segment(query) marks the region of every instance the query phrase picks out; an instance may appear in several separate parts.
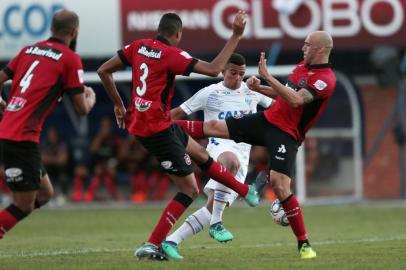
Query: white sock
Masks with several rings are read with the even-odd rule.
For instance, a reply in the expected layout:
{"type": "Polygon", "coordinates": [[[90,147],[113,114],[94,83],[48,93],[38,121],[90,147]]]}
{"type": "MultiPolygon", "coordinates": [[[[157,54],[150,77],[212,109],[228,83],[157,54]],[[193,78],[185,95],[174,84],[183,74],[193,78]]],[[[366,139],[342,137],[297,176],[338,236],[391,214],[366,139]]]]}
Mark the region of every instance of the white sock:
{"type": "Polygon", "coordinates": [[[226,206],[229,193],[227,192],[222,191],[218,190],[215,190],[214,195],[213,207],[212,214],[210,222],[210,225],[217,223],[222,221],[222,216],[226,206]]]}
{"type": "Polygon", "coordinates": [[[209,224],[211,216],[211,214],[206,207],[202,207],[186,218],[185,222],[174,232],[166,238],[166,241],[171,241],[177,243],[175,244],[179,244],[184,240],[195,234],[196,234],[203,230],[205,226],[209,224]]]}

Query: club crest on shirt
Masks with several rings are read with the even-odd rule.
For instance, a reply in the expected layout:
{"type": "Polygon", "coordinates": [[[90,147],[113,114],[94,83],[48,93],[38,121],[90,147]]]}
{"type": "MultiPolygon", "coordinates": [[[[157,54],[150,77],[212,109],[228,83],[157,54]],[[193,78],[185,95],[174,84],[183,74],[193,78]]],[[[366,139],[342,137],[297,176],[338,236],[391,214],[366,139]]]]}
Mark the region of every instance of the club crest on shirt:
{"type": "Polygon", "coordinates": [[[7,111],[15,112],[20,110],[24,107],[27,102],[27,100],[23,98],[19,97],[17,97],[13,96],[8,104],[6,108],[6,112],[7,111]]]}
{"type": "Polygon", "coordinates": [[[317,80],[313,85],[317,88],[316,89],[320,90],[320,91],[325,89],[327,85],[327,83],[325,83],[325,82],[321,80],[317,80]]]}
{"type": "Polygon", "coordinates": [[[307,86],[307,82],[306,78],[303,78],[299,81],[298,85],[301,89],[302,88],[307,86]]]}
{"type": "Polygon", "coordinates": [[[139,97],[136,97],[134,101],[135,108],[140,112],[142,112],[147,111],[150,107],[152,103],[152,101],[146,100],[139,97]]]}

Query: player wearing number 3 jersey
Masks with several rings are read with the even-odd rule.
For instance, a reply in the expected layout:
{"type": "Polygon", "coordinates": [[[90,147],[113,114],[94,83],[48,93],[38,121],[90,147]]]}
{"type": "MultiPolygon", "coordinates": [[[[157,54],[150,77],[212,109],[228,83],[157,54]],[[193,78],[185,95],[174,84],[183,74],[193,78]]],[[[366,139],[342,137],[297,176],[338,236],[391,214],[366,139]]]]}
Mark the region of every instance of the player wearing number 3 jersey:
{"type": "Polygon", "coordinates": [[[23,48],[19,53],[0,73],[0,90],[5,81],[12,79],[11,90],[7,99],[7,104],[3,104],[4,114],[0,124],[0,137],[1,159],[5,167],[5,179],[8,185],[13,192],[13,203],[0,212],[0,238],[18,222],[31,213],[34,208],[38,208],[48,202],[53,192],[53,187],[41,161],[38,144],[42,126],[46,118],[55,106],[57,101],[65,93],[71,97],[75,109],[79,114],[84,115],[90,111],[95,102],[95,95],[92,89],[83,85],[83,71],[80,57],[73,51],[78,33],[79,21],[77,14],[67,10],[61,10],[54,15],[51,28],[52,37],[47,40],[23,48]]]}
{"type": "Polygon", "coordinates": [[[146,149],[156,156],[161,166],[169,175],[180,191],[167,206],[147,242],[134,253],[138,258],[157,259],[166,259],[166,255],[159,251],[159,247],[174,224],[198,194],[198,187],[192,170],[191,159],[197,163],[208,176],[235,190],[238,194],[245,198],[250,205],[254,206],[258,203],[259,197],[256,186],[248,186],[239,182],[224,168],[210,158],[206,150],[186,134],[180,126],[172,123],[170,108],[172,98],[174,94],[174,80],[176,75],[188,75],[192,72],[213,76],[217,76],[221,72],[237,45],[245,28],[246,16],[241,10],[236,16],[233,23],[233,34],[217,57],[210,63],[191,57],[188,53],[176,47],[180,42],[182,35],[182,22],[178,15],[171,13],[164,14],[160,21],[158,28],[159,35],[153,39],[143,39],[137,40],[117,52],[118,53],[99,68],[98,73],[104,85],[114,104],[114,110],[119,127],[127,127],[128,131],[136,136],[146,149]],[[112,73],[126,66],[132,66],[132,81],[133,85],[131,103],[126,111],[113,80],[112,73]]]}

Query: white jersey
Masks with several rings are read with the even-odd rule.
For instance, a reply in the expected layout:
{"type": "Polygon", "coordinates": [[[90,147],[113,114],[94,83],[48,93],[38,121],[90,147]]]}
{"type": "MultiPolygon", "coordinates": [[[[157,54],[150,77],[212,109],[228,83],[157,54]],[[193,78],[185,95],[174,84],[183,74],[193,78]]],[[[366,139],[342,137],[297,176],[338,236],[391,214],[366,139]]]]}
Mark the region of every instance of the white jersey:
{"type": "MultiPolygon", "coordinates": [[[[204,121],[215,120],[224,120],[230,117],[239,117],[257,112],[257,104],[266,108],[271,105],[272,99],[259,93],[253,91],[248,88],[243,81],[239,89],[232,90],[224,86],[223,81],[203,88],[182,104],[180,106],[183,111],[188,115],[198,111],[204,110],[204,121]]],[[[236,154],[240,162],[240,169],[236,176],[240,182],[244,182],[247,174],[248,168],[251,145],[244,143],[236,143],[232,140],[211,137],[208,141],[207,149],[211,156],[216,160],[220,154],[226,151],[230,151],[236,154]]],[[[208,182],[214,182],[212,179],[208,182]]]]}

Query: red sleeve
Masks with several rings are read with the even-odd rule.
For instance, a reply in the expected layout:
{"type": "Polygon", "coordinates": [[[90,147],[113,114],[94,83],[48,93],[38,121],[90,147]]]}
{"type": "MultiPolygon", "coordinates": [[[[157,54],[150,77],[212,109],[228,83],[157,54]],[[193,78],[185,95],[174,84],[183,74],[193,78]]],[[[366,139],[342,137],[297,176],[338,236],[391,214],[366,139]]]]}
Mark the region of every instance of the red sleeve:
{"type": "Polygon", "coordinates": [[[65,64],[65,68],[63,73],[62,78],[63,87],[66,92],[66,93],[71,94],[83,93],[84,89],[83,73],[83,66],[81,60],[79,56],[75,54],[73,54],[68,56],[65,64]]]}
{"type": "Polygon", "coordinates": [[[123,63],[124,64],[127,66],[132,66],[132,61],[133,49],[136,45],[137,47],[137,41],[134,41],[134,42],[128,45],[121,49],[117,52],[119,57],[123,63]]]}
{"type": "Polygon", "coordinates": [[[193,70],[194,65],[196,64],[198,60],[189,55],[188,53],[179,49],[172,49],[174,50],[169,50],[168,57],[164,60],[168,63],[170,71],[175,75],[183,75],[188,76],[193,70]]]}
{"type": "Polygon", "coordinates": [[[7,75],[10,79],[12,79],[17,69],[17,67],[20,57],[22,53],[26,48],[23,48],[16,56],[16,57],[11,60],[3,70],[7,75]]]}
{"type": "Polygon", "coordinates": [[[323,99],[327,98],[331,96],[335,88],[336,84],[336,82],[334,74],[330,74],[329,73],[325,74],[316,74],[308,78],[307,85],[306,89],[310,91],[313,95],[315,99],[323,99]]]}

